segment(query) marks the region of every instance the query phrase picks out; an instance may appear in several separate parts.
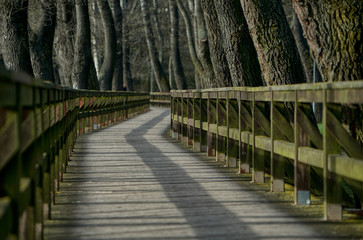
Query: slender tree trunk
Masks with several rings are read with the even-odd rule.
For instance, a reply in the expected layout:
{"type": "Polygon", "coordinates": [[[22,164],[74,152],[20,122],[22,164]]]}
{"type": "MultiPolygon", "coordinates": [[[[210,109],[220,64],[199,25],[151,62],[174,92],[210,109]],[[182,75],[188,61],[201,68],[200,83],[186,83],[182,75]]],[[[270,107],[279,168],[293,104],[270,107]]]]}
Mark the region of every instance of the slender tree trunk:
{"type": "Polygon", "coordinates": [[[215,82],[209,82],[205,83],[205,88],[232,86],[232,83],[228,64],[224,50],[223,45],[223,39],[218,19],[216,10],[213,1],[209,0],[200,0],[201,7],[202,7],[208,34],[208,43],[211,60],[213,66],[215,77],[215,82]]]}
{"type": "Polygon", "coordinates": [[[91,49],[93,61],[97,76],[98,76],[100,71],[101,65],[101,57],[99,52],[99,48],[98,44],[99,44],[96,34],[97,33],[102,31],[99,28],[99,24],[97,24],[97,21],[99,12],[98,8],[97,3],[96,1],[91,1],[89,5],[89,9],[91,28],[91,49]]]}
{"type": "Polygon", "coordinates": [[[29,0],[28,20],[29,32],[29,41],[30,53],[33,71],[36,78],[53,82],[55,81],[54,77],[53,64],[53,43],[55,30],[56,12],[55,0],[48,1],[42,0],[29,0]]]}
{"type": "Polygon", "coordinates": [[[179,9],[183,17],[186,27],[187,38],[188,40],[189,51],[194,65],[199,74],[204,78],[205,74],[204,73],[204,69],[197,55],[194,39],[193,34],[193,29],[189,15],[186,10],[181,0],[176,0],[177,2],[178,9],[179,9]]]}
{"type": "Polygon", "coordinates": [[[2,29],[3,35],[1,36],[3,45],[2,50],[5,66],[8,70],[24,72],[33,75],[29,51],[28,37],[27,30],[27,19],[28,1],[26,0],[10,1],[12,0],[3,0],[0,4],[0,12],[2,20],[2,29]]]}
{"type": "Polygon", "coordinates": [[[160,92],[169,92],[170,90],[169,82],[168,81],[158,57],[158,52],[156,46],[155,41],[152,30],[149,10],[148,5],[147,5],[145,0],[140,0],[141,7],[143,18],[144,26],[146,37],[151,63],[153,67],[156,81],[160,92]]]}
{"type": "Polygon", "coordinates": [[[104,59],[100,70],[99,77],[100,86],[101,90],[112,90],[112,83],[113,75],[115,67],[116,59],[117,44],[115,28],[114,20],[112,16],[112,12],[107,1],[103,0],[96,0],[99,7],[102,21],[104,29],[104,59]]]}
{"type": "Polygon", "coordinates": [[[223,44],[232,79],[233,86],[262,86],[263,82],[256,52],[251,38],[249,32],[246,20],[244,17],[242,9],[239,0],[214,0],[215,8],[217,13],[220,26],[223,37],[223,44]]]}
{"type": "Polygon", "coordinates": [[[186,81],[180,55],[179,36],[179,22],[178,9],[175,1],[173,0],[169,0],[170,18],[171,25],[170,44],[170,52],[172,63],[172,67],[174,75],[174,79],[177,87],[177,89],[185,89],[186,87],[186,81]]]}
{"type": "Polygon", "coordinates": [[[91,57],[92,59],[91,50],[90,27],[88,8],[88,0],[75,0],[76,16],[76,31],[74,57],[72,74],[72,78],[73,88],[78,89],[88,89],[89,87],[88,81],[89,77],[90,69],[91,57]]]}
{"type": "Polygon", "coordinates": [[[285,15],[282,5],[281,0],[262,0],[258,1],[254,0],[241,0],[244,14],[248,23],[248,27],[256,49],[264,78],[267,85],[277,85],[299,83],[305,82],[303,69],[296,45],[285,15]]]}
{"type": "Polygon", "coordinates": [[[304,35],[307,39],[312,55],[318,66],[324,81],[343,81],[363,79],[363,43],[362,39],[363,29],[363,1],[359,0],[326,1],[304,0],[292,0],[295,11],[297,14],[303,29],[304,35]]]}
{"type": "Polygon", "coordinates": [[[116,60],[114,73],[113,78],[113,84],[112,89],[115,90],[122,90],[123,86],[123,56],[122,35],[122,31],[123,27],[122,24],[123,20],[122,11],[120,4],[120,0],[109,0],[111,9],[112,9],[113,17],[115,22],[115,26],[117,42],[117,47],[116,60]]]}
{"type": "Polygon", "coordinates": [[[158,48],[159,60],[162,66],[164,66],[164,37],[160,26],[160,22],[158,16],[158,2],[157,0],[153,0],[152,17],[154,22],[154,26],[156,31],[156,33],[158,40],[158,48]]]}
{"type": "Polygon", "coordinates": [[[123,14],[125,17],[123,18],[124,22],[123,27],[123,88],[125,89],[126,87],[127,91],[133,91],[133,84],[131,68],[130,57],[130,52],[129,33],[129,29],[128,22],[124,20],[128,18],[128,15],[125,14],[129,14],[129,5],[128,1],[124,0],[122,2],[123,14]]]}
{"type": "Polygon", "coordinates": [[[169,84],[171,89],[175,89],[175,82],[174,75],[173,64],[172,57],[170,57],[169,60],[169,84]]]}

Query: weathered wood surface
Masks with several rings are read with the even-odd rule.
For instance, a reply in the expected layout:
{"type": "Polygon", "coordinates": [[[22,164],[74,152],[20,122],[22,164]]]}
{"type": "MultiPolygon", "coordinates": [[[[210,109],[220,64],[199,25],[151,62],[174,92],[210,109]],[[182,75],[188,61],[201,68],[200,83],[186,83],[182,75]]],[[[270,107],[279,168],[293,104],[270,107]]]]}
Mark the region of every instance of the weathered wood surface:
{"type": "Polygon", "coordinates": [[[199,154],[185,149],[179,144],[171,142],[165,136],[170,122],[169,109],[154,109],[149,112],[111,127],[80,136],[76,145],[59,191],[56,195],[55,202],[51,212],[51,219],[45,223],[45,239],[217,239],[350,239],[355,236],[358,240],[363,234],[351,230],[349,224],[333,224],[322,221],[322,216],[300,212],[288,202],[280,200],[256,184],[250,184],[250,177],[227,173],[228,169],[217,168],[215,163],[199,154]]]}

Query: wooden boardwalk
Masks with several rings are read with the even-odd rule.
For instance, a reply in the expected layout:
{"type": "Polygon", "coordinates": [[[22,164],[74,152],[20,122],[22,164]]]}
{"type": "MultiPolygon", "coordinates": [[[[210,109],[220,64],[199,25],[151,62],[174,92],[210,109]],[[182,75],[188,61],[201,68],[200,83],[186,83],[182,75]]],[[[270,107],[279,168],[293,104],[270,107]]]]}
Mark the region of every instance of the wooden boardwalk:
{"type": "Polygon", "coordinates": [[[199,153],[190,151],[164,137],[170,125],[170,110],[154,109],[152,111],[104,129],[80,136],[73,153],[63,181],[60,185],[51,214],[52,219],[46,222],[44,231],[45,239],[213,239],[360,239],[356,232],[340,231],[350,226],[342,224],[336,225],[324,222],[316,217],[304,216],[304,212],[295,211],[291,203],[277,200],[259,186],[249,183],[250,177],[227,174],[225,169],[218,168],[199,153]]]}

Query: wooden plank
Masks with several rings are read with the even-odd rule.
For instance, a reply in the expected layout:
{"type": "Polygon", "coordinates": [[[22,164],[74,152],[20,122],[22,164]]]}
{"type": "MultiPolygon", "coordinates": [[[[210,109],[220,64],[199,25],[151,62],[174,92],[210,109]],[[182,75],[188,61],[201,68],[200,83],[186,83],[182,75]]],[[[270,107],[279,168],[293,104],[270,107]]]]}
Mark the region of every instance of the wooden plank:
{"type": "Polygon", "coordinates": [[[275,153],[287,158],[294,159],[295,157],[295,144],[284,141],[279,140],[275,140],[274,143],[274,151],[275,153]]]}
{"type": "Polygon", "coordinates": [[[21,124],[21,152],[24,152],[32,143],[35,139],[36,138],[35,125],[35,116],[34,111],[26,111],[28,112],[24,113],[25,117],[24,121],[21,124]]]}
{"type": "Polygon", "coordinates": [[[0,224],[1,228],[0,235],[0,239],[7,239],[8,236],[11,231],[12,227],[13,219],[11,204],[11,199],[8,197],[1,197],[0,200],[0,224]]]}
{"type": "Polygon", "coordinates": [[[339,175],[345,177],[358,181],[363,182],[363,160],[361,159],[357,159],[346,157],[339,155],[330,155],[328,161],[328,169],[329,171],[339,175]]]}
{"type": "Polygon", "coordinates": [[[297,122],[299,125],[309,137],[309,138],[317,148],[323,148],[323,141],[322,136],[319,131],[318,127],[311,122],[310,120],[300,108],[299,106],[297,109],[297,122]]]}
{"type": "Polygon", "coordinates": [[[18,137],[19,132],[18,127],[18,116],[16,112],[10,111],[4,111],[0,116],[0,120],[3,124],[0,128],[0,171],[16,153],[19,149],[20,145],[18,137]]]}
{"type": "Polygon", "coordinates": [[[332,136],[334,136],[336,140],[344,149],[348,154],[350,156],[354,158],[363,158],[363,148],[358,144],[356,140],[352,138],[346,130],[345,130],[340,122],[330,110],[327,110],[327,125],[328,129],[332,136]]]}
{"type": "Polygon", "coordinates": [[[256,136],[255,139],[255,144],[256,148],[263,149],[261,150],[269,151],[270,153],[271,149],[271,139],[269,137],[263,136],[256,136]]]}
{"type": "Polygon", "coordinates": [[[311,148],[309,147],[299,147],[298,150],[298,156],[299,162],[301,162],[314,167],[323,168],[323,158],[324,160],[323,150],[311,148]]]}
{"type": "Polygon", "coordinates": [[[286,119],[280,112],[277,108],[276,106],[273,107],[274,115],[274,120],[275,126],[279,128],[280,132],[282,132],[290,142],[294,142],[294,130],[290,124],[286,119]]]}
{"type": "Polygon", "coordinates": [[[16,85],[13,83],[0,81],[0,107],[7,107],[12,108],[16,107],[16,98],[13,96],[16,96],[16,85]]]}

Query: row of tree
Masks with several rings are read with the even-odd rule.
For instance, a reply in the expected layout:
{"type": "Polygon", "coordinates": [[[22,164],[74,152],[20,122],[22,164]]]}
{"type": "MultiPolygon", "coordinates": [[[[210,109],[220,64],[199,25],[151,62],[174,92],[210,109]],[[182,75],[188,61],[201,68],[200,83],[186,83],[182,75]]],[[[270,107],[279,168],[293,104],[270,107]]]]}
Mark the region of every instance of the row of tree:
{"type": "Polygon", "coordinates": [[[313,74],[320,76],[323,81],[338,81],[363,79],[363,32],[363,0],[323,1],[305,0],[129,0],[4,0],[0,5],[1,23],[0,64],[11,70],[27,72],[40,79],[51,81],[76,88],[128,90],[149,88],[144,80],[149,79],[156,82],[155,88],[160,91],[168,91],[172,88],[182,89],[189,88],[203,88],[233,86],[256,86],[313,82],[316,78],[313,74]],[[318,68],[314,72],[314,64],[318,68]]]}

